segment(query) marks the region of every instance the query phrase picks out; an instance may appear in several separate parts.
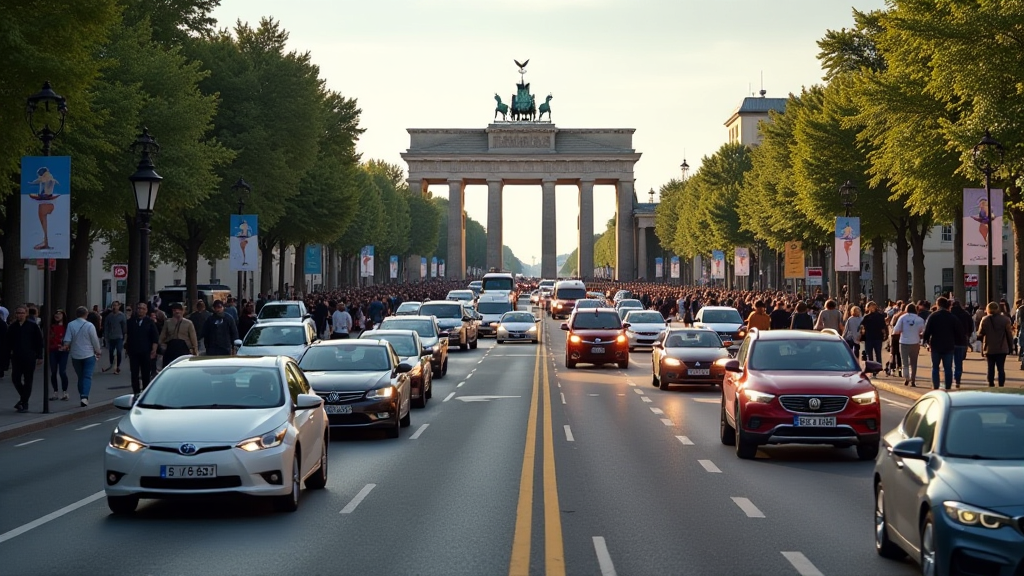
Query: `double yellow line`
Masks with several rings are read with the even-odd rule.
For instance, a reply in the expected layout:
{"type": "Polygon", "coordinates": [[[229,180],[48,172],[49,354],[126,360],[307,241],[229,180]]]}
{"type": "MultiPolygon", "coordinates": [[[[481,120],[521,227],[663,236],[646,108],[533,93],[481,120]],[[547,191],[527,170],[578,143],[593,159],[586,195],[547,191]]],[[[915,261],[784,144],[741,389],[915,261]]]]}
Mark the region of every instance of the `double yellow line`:
{"type": "Polygon", "coordinates": [[[565,576],[564,552],[554,456],[554,437],[547,357],[543,353],[543,340],[537,347],[532,390],[515,528],[509,572],[510,576],[525,576],[530,574],[530,560],[533,519],[533,506],[537,435],[537,426],[539,395],[543,388],[543,488],[545,573],[549,576],[565,576]]]}

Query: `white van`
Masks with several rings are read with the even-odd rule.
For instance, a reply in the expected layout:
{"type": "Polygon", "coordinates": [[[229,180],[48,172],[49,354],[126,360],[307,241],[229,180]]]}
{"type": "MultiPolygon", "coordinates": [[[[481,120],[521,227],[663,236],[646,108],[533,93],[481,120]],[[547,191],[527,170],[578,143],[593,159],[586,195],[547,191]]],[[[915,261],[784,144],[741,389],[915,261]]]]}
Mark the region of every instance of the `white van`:
{"type": "Polygon", "coordinates": [[[488,295],[482,295],[476,304],[476,310],[482,317],[481,323],[479,327],[479,334],[482,336],[495,336],[502,316],[507,312],[515,310],[515,304],[511,302],[501,294],[492,294],[488,295]]]}
{"type": "Polygon", "coordinates": [[[494,296],[501,295],[514,306],[515,302],[516,283],[512,273],[486,273],[481,280],[481,284],[480,299],[493,300],[494,296]]]}

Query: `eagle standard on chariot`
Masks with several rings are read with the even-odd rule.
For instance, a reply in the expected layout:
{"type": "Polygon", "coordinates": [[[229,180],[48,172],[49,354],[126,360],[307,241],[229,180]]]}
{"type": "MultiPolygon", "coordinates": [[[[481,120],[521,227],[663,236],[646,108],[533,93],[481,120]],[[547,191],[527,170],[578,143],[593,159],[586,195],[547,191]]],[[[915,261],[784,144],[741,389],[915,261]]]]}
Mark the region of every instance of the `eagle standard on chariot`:
{"type": "Polygon", "coordinates": [[[497,93],[494,97],[497,103],[495,110],[495,120],[500,113],[503,120],[507,120],[510,113],[512,121],[539,121],[547,112],[549,122],[551,118],[550,101],[554,98],[550,94],[546,97],[545,102],[539,105],[539,115],[534,95],[530,93],[530,84],[525,82],[524,76],[529,59],[524,62],[514,61],[518,67],[521,75],[521,80],[517,85],[517,93],[511,96],[511,105],[503,103],[497,93]]]}

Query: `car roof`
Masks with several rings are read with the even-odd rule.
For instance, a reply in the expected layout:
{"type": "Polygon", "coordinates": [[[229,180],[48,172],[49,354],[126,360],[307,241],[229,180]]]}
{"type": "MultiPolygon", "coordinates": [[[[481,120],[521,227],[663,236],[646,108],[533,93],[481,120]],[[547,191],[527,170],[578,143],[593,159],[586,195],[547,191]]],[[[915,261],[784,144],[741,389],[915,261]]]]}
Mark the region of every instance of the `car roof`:
{"type": "Polygon", "coordinates": [[[398,307],[399,308],[406,306],[410,306],[414,305],[418,307],[422,304],[421,302],[417,301],[408,301],[400,304],[398,307]]]}
{"type": "Polygon", "coordinates": [[[383,319],[384,321],[391,320],[399,320],[403,321],[412,320],[418,320],[435,321],[435,317],[432,315],[404,315],[400,317],[396,316],[391,316],[383,319]]]}
{"type": "Polygon", "coordinates": [[[703,310],[730,310],[738,312],[736,308],[729,306],[705,306],[700,309],[703,310]]]}
{"type": "Polygon", "coordinates": [[[345,339],[323,340],[315,342],[310,346],[315,346],[319,347],[324,346],[339,346],[343,345],[356,346],[377,346],[390,345],[386,340],[374,339],[369,338],[365,339],[358,338],[354,339],[345,339]]]}
{"type": "Polygon", "coordinates": [[[441,299],[439,300],[429,300],[422,302],[421,307],[422,305],[433,304],[456,305],[461,305],[461,302],[450,300],[441,299]]]}
{"type": "Polygon", "coordinates": [[[822,332],[810,330],[777,329],[779,330],[763,330],[755,331],[759,340],[773,341],[778,340],[814,340],[827,341],[842,340],[835,332],[822,332]]]}
{"type": "Polygon", "coordinates": [[[389,335],[394,335],[411,336],[415,337],[418,333],[414,330],[398,329],[386,329],[382,330],[371,330],[365,331],[360,335],[359,339],[373,339],[372,336],[380,335],[384,336],[389,335]]]}
{"type": "Polygon", "coordinates": [[[240,367],[244,366],[253,367],[262,367],[271,368],[278,367],[281,362],[289,360],[286,356],[184,356],[179,360],[175,361],[171,366],[177,366],[190,365],[194,367],[240,367]]]}
{"type": "Polygon", "coordinates": [[[289,326],[296,327],[305,325],[313,321],[309,318],[297,318],[294,317],[290,318],[283,318],[261,319],[258,323],[259,327],[274,326],[289,326]]]}
{"type": "Polygon", "coordinates": [[[959,391],[947,394],[951,406],[957,407],[964,406],[982,406],[994,404],[1019,406],[1024,405],[1024,389],[1003,388],[998,391],[1000,392],[984,390],[971,390],[959,391]]]}

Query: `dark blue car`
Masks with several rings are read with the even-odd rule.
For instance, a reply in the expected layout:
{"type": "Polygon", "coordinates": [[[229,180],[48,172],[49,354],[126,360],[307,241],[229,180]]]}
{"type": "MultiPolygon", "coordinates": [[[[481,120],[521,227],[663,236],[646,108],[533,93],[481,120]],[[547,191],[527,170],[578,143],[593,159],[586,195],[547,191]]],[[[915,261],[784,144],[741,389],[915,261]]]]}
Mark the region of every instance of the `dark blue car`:
{"type": "Polygon", "coordinates": [[[999,389],[999,393],[984,391],[930,392],[918,400],[897,428],[885,435],[874,472],[875,508],[875,541],[878,554],[888,558],[900,558],[909,555],[920,563],[924,575],[970,574],[998,576],[1024,576],[1024,390],[999,389]]]}

